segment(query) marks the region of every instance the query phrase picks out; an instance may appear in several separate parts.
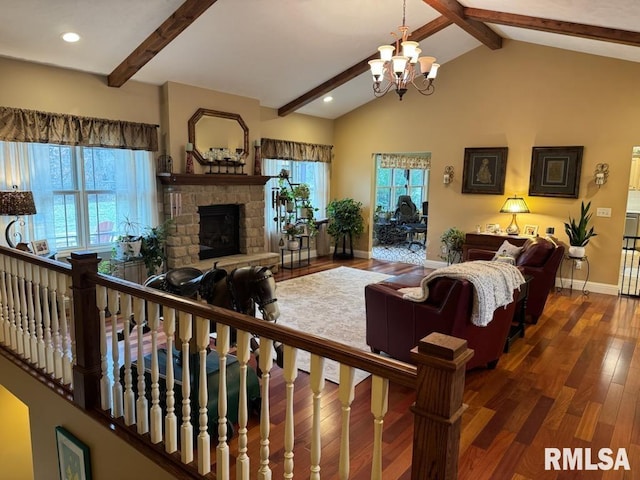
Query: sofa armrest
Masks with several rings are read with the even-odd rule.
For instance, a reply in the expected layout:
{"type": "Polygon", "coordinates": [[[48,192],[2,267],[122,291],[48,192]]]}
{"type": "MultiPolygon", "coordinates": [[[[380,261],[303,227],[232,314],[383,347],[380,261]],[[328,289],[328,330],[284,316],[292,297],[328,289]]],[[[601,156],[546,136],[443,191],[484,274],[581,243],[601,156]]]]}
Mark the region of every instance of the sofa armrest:
{"type": "Polygon", "coordinates": [[[467,261],[482,260],[492,260],[495,254],[495,252],[487,250],[479,249],[469,249],[467,255],[467,261]]]}

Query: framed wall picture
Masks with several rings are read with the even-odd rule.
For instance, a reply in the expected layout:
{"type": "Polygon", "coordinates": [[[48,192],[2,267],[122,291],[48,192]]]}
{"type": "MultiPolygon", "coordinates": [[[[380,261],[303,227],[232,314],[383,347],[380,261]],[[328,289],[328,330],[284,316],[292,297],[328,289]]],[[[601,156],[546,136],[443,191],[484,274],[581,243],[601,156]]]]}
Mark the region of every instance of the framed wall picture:
{"type": "Polygon", "coordinates": [[[45,255],[50,253],[48,242],[46,239],[42,239],[44,240],[36,240],[32,242],[31,241],[32,252],[36,254],[37,255],[45,255]]]}
{"type": "Polygon", "coordinates": [[[504,188],[508,147],[483,147],[481,148],[465,148],[462,187],[462,193],[503,195],[504,188]]]}
{"type": "Polygon", "coordinates": [[[63,427],[59,426],[55,428],[59,468],[59,478],[62,480],[71,478],[81,480],[91,480],[90,456],[88,447],[63,427]]]}
{"type": "Polygon", "coordinates": [[[538,225],[525,225],[523,230],[523,234],[529,236],[537,236],[538,234],[538,225]]]}
{"type": "Polygon", "coordinates": [[[578,198],[583,146],[570,146],[568,147],[533,147],[530,178],[529,195],[536,196],[578,198]]]}

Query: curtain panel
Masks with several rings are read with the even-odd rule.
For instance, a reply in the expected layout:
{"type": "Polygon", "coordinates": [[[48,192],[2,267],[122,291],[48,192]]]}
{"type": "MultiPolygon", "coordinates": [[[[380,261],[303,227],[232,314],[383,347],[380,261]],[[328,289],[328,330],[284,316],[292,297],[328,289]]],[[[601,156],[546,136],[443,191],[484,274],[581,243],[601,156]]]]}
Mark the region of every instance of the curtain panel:
{"type": "Polygon", "coordinates": [[[332,158],[332,145],[312,144],[265,138],[261,138],[261,146],[262,158],[269,159],[321,162],[330,163],[332,158]]]}
{"type": "Polygon", "coordinates": [[[104,147],[152,151],[158,151],[158,140],[157,125],[146,124],[78,116],[4,107],[0,107],[0,140],[14,142],[44,143],[93,147],[104,147]]]}
{"type": "Polygon", "coordinates": [[[401,154],[380,154],[380,168],[421,169],[429,169],[431,165],[431,155],[430,153],[424,156],[401,154]]]}

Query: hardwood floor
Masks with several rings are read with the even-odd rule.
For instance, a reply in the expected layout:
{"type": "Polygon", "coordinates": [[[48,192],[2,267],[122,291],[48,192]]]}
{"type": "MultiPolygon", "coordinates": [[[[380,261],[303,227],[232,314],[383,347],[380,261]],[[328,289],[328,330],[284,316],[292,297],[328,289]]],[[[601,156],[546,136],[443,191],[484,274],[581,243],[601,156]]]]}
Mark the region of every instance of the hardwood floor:
{"type": "MultiPolygon", "coordinates": [[[[640,479],[640,349],[636,348],[640,335],[640,315],[636,314],[638,301],[632,298],[593,294],[586,296],[566,290],[550,295],[546,308],[537,325],[527,325],[525,337],[514,341],[509,352],[503,355],[495,370],[479,370],[467,372],[464,398],[469,407],[463,416],[458,479],[564,480],[569,479],[640,479]],[[613,448],[614,458],[618,448],[626,448],[631,471],[544,471],[545,448],[591,448],[596,464],[598,448],[613,448]]],[[[412,415],[410,411],[413,395],[406,389],[395,385],[390,389],[389,410],[384,425],[384,479],[408,479],[411,457],[412,415]]],[[[356,387],[356,400],[352,406],[352,423],[351,479],[369,478],[372,424],[367,392],[372,386],[369,378],[356,387]]],[[[337,466],[339,415],[336,386],[327,381],[323,399],[323,447],[322,478],[336,478],[337,466]]],[[[329,256],[312,260],[310,267],[277,272],[276,279],[280,281],[342,265],[396,275],[404,273],[425,271],[422,267],[364,259],[334,262],[329,256]]],[[[309,418],[303,415],[296,426],[297,445],[308,445],[309,418]]],[[[298,450],[295,459],[297,475],[304,477],[309,460],[298,450]]],[[[274,422],[282,415],[283,398],[272,398],[274,422]]],[[[309,377],[301,372],[297,382],[297,390],[306,389],[309,377]]],[[[274,393],[283,380],[278,370],[273,370],[274,393]]],[[[310,400],[301,395],[297,408],[308,409],[310,400]]],[[[274,467],[274,479],[282,475],[281,464],[274,467]]]]}

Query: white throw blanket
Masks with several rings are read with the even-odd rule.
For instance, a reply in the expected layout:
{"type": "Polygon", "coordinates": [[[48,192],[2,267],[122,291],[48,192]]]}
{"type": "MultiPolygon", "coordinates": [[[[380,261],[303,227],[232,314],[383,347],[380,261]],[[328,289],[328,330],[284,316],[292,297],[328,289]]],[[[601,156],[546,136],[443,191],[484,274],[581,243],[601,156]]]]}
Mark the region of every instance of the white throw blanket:
{"type": "Polygon", "coordinates": [[[485,326],[492,320],[494,311],[498,308],[506,306],[513,301],[513,293],[515,289],[520,289],[520,285],[524,283],[525,279],[518,268],[507,263],[490,261],[472,261],[447,266],[436,270],[423,278],[419,287],[411,287],[399,289],[404,299],[416,302],[424,302],[429,296],[428,282],[437,277],[445,277],[468,280],[474,287],[474,295],[471,322],[478,326],[485,326]]]}

